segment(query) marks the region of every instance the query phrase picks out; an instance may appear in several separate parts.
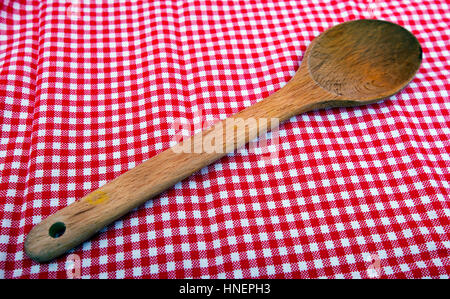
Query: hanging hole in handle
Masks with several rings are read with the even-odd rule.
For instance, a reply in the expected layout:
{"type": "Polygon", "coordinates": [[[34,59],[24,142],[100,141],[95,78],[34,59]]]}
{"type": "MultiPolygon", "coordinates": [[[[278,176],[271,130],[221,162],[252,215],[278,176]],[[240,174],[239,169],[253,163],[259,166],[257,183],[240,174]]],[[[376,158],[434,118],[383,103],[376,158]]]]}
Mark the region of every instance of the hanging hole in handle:
{"type": "Polygon", "coordinates": [[[49,229],[49,235],[53,238],[58,238],[63,235],[66,229],[66,227],[64,223],[60,222],[55,222],[49,229]]]}

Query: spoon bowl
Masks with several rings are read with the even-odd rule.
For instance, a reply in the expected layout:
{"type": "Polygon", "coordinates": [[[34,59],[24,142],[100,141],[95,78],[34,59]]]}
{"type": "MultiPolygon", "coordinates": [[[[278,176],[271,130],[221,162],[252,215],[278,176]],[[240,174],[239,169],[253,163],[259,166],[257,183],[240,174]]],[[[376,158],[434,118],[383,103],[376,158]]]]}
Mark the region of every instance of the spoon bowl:
{"type": "Polygon", "coordinates": [[[317,37],[311,45],[304,61],[307,65],[310,76],[319,86],[332,94],[336,95],[338,99],[346,101],[357,101],[361,105],[388,97],[396,93],[408,84],[413,78],[421,63],[422,55],[422,49],[416,37],[403,27],[386,21],[374,20],[357,20],[340,24],[329,29],[317,37]]]}

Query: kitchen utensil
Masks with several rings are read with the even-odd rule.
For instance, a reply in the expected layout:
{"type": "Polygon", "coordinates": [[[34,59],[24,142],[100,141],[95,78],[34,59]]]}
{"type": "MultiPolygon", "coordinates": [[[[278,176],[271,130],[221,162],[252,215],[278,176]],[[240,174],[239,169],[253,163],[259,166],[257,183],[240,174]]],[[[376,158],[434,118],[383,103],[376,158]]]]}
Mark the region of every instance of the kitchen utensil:
{"type": "Polygon", "coordinates": [[[28,256],[39,262],[49,261],[81,243],[112,222],[173,185],[246,143],[273,128],[273,125],[261,125],[259,121],[250,122],[240,130],[234,125],[228,125],[230,120],[270,119],[275,118],[281,122],[301,113],[322,108],[356,106],[370,104],[397,93],[412,80],[421,63],[422,53],[420,44],[412,34],[401,26],[389,22],[377,20],[357,20],[340,24],[329,29],[314,39],[306,51],[302,63],[293,78],[282,88],[265,99],[241,111],[203,131],[160,153],[125,173],[103,186],[45,219],[31,230],[25,241],[25,250],[28,256]],[[196,151],[205,139],[210,140],[217,150],[213,151],[196,151]],[[188,152],[179,151],[182,147],[187,145],[194,150],[188,152]],[[223,136],[222,140],[213,136],[223,136]]]}

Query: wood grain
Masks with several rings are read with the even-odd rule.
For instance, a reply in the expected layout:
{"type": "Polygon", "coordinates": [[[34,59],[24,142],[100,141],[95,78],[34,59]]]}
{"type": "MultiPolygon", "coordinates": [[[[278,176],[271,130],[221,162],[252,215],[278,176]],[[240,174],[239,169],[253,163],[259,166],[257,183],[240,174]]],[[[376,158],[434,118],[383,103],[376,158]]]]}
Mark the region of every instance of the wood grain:
{"type": "Polygon", "coordinates": [[[311,76],[319,85],[344,99],[363,101],[385,98],[395,93],[406,85],[414,76],[421,62],[422,52],[420,45],[415,37],[402,27],[388,22],[375,20],[359,20],[356,27],[354,22],[348,22],[334,27],[315,39],[315,43],[308,58],[308,65],[311,76]]]}
{"type": "Polygon", "coordinates": [[[272,128],[271,124],[262,126],[258,120],[277,118],[281,122],[303,112],[321,108],[362,105],[373,102],[390,95],[402,88],[412,79],[420,64],[421,55],[420,46],[413,35],[398,25],[380,21],[360,20],[341,24],[328,30],[313,41],[305,53],[303,62],[294,77],[281,89],[267,98],[191,137],[153,157],[79,200],[50,216],[34,227],[28,235],[25,242],[25,250],[28,256],[36,261],[43,262],[57,257],[86,240],[110,223],[187,177],[272,128]],[[211,140],[218,150],[194,152],[193,148],[201,148],[205,139],[211,140]],[[238,128],[233,120],[243,120],[247,125],[238,128]],[[187,148],[191,148],[192,152],[183,152],[187,148]]]}

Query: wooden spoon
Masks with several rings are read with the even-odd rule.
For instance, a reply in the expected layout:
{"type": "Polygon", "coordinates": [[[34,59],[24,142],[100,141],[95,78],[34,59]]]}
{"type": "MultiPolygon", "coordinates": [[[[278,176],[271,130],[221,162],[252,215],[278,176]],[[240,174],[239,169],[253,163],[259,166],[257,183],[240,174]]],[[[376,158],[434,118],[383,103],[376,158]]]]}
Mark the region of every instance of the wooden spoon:
{"type": "Polygon", "coordinates": [[[420,44],[412,34],[401,26],[384,21],[374,20],[357,20],[340,24],[326,31],[316,38],[307,49],[302,63],[294,77],[280,90],[259,102],[201,132],[162,152],[70,205],[53,214],[34,227],[28,235],[25,242],[25,250],[28,256],[38,262],[49,261],[81,243],[112,222],[183,179],[257,137],[260,134],[272,129],[273,125],[261,125],[257,122],[248,122],[244,128],[236,130],[236,125],[227,125],[229,120],[271,119],[275,118],[284,121],[300,113],[320,108],[354,106],[369,104],[397,93],[412,80],[421,63],[422,53],[420,44]],[[204,138],[215,139],[210,136],[224,136],[216,139],[213,143],[220,150],[208,151],[180,152],[180,147],[198,148],[204,138]]]}

